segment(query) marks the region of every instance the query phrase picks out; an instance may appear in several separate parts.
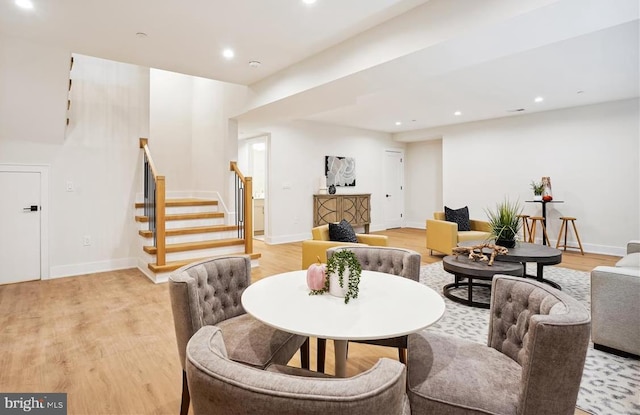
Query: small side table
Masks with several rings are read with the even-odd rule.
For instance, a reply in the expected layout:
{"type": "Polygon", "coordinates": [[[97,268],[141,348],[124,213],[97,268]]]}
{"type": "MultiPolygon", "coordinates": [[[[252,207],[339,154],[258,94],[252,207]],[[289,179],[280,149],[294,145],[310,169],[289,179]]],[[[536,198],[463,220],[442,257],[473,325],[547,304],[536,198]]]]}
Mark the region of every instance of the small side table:
{"type": "MultiPolygon", "coordinates": [[[[527,200],[524,202],[531,203],[541,203],[542,205],[542,215],[543,219],[544,227],[547,228],[546,213],[546,204],[549,203],[564,203],[564,201],[556,200],[547,201],[541,200],[527,200]]],[[[546,245],[546,242],[543,237],[543,245],[546,245]]]]}

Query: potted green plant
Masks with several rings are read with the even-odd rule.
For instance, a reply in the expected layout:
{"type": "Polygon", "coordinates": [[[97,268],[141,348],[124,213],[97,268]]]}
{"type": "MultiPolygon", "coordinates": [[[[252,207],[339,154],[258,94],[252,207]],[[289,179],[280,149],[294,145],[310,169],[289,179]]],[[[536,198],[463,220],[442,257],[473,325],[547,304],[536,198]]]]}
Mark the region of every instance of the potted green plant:
{"type": "Polygon", "coordinates": [[[327,262],[326,273],[327,277],[325,280],[323,288],[318,290],[311,290],[309,295],[321,295],[327,292],[338,297],[344,297],[345,305],[349,300],[358,296],[360,278],[362,270],[359,262],[355,254],[351,251],[346,249],[334,252],[332,256],[327,262]]]}
{"type": "Polygon", "coordinates": [[[521,213],[522,209],[518,202],[510,202],[507,198],[503,202],[496,204],[496,210],[485,210],[488,216],[491,232],[491,237],[495,239],[495,244],[508,248],[513,248],[516,242],[516,238],[521,225],[518,215],[521,213]]]}
{"type": "Polygon", "coordinates": [[[541,182],[537,182],[533,181],[531,183],[531,187],[534,193],[534,200],[542,200],[542,196],[544,189],[545,185],[541,182]]]}

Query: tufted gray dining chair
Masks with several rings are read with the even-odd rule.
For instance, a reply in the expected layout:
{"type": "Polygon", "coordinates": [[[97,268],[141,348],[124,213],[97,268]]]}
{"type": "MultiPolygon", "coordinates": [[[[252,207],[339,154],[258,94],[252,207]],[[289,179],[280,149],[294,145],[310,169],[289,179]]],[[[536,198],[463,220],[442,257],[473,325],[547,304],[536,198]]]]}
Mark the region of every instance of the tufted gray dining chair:
{"type": "Polygon", "coordinates": [[[273,365],[263,371],[232,361],[227,357],[226,338],[218,327],[208,326],[198,331],[188,343],[186,353],[186,370],[193,401],[193,411],[195,415],[223,414],[249,415],[315,415],[336,414],[367,415],[373,414],[410,415],[410,409],[406,391],[406,367],[398,362],[390,359],[381,359],[370,369],[351,378],[332,378],[302,369],[273,365]]]}
{"type": "Polygon", "coordinates": [[[171,273],[169,279],[169,290],[179,355],[183,371],[183,387],[181,409],[181,415],[188,414],[190,398],[185,369],[185,356],[188,341],[202,326],[216,325],[224,334],[229,358],[238,362],[261,369],[273,363],[286,364],[300,348],[302,366],[309,368],[309,346],[308,337],[296,335],[275,329],[262,323],[246,313],[241,303],[241,295],[251,282],[251,265],[249,256],[241,255],[215,258],[189,264],[171,273]]]}
{"type": "Polygon", "coordinates": [[[407,389],[413,414],[492,414],[551,415],[574,414],[590,336],[590,314],[583,305],[565,293],[542,283],[517,277],[495,276],[492,286],[488,341],[486,345],[426,330],[408,336],[408,370],[407,389]]]}
{"type": "MultiPolygon", "coordinates": [[[[327,258],[330,259],[334,253],[340,250],[350,250],[355,254],[363,270],[376,271],[395,275],[411,279],[415,281],[419,281],[419,277],[421,261],[421,255],[417,252],[407,249],[387,247],[363,246],[344,246],[331,248],[327,250],[327,258]]],[[[368,340],[354,340],[354,342],[370,344],[398,348],[399,361],[406,364],[407,335],[388,339],[368,340]]],[[[317,370],[323,373],[326,351],[326,339],[318,339],[317,356],[317,370]]]]}

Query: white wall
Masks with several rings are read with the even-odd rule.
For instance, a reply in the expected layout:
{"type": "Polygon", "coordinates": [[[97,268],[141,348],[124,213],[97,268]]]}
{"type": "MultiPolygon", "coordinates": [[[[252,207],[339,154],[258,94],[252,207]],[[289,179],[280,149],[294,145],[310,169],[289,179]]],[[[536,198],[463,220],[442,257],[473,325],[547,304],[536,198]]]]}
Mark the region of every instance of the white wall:
{"type": "MultiPolygon", "coordinates": [[[[72,75],[73,81],[70,124],[65,131],[67,93],[66,88],[69,77],[69,53],[51,54],[47,46],[30,45],[27,49],[15,49],[22,59],[3,61],[2,70],[11,73],[23,69],[26,61],[40,62],[38,67],[28,67],[29,76],[13,78],[17,88],[23,86],[26,91],[30,90],[31,77],[37,79],[43,94],[52,94],[39,101],[38,94],[29,95],[37,108],[48,115],[40,123],[37,113],[22,124],[11,127],[16,130],[0,137],[0,163],[45,164],[50,165],[50,206],[42,208],[49,208],[49,260],[51,277],[80,274],[134,266],[133,251],[136,239],[133,201],[140,184],[139,173],[141,162],[137,138],[148,135],[148,69],[77,55],[72,75]],[[40,141],[31,141],[20,134],[22,127],[46,138],[40,141]],[[91,236],[91,246],[83,246],[84,235],[91,236]],[[66,182],[73,182],[74,192],[66,192],[66,182]],[[56,93],[58,85],[65,85],[61,94],[56,93]],[[52,114],[57,116],[57,120],[48,120],[52,114]]],[[[26,109],[22,106],[8,107],[3,115],[8,119],[24,119],[26,109]]]]}
{"type": "Polygon", "coordinates": [[[318,189],[318,178],[324,175],[324,156],[329,155],[354,157],[356,164],[356,187],[337,187],[337,193],[371,193],[371,223],[370,227],[371,231],[384,229],[383,164],[385,149],[395,148],[404,149],[404,145],[393,142],[390,138],[390,134],[304,121],[295,121],[270,126],[264,129],[270,134],[268,202],[269,228],[265,239],[269,243],[282,243],[292,241],[298,241],[310,238],[313,224],[313,195],[318,189]]]}
{"type": "Polygon", "coordinates": [[[426,219],[431,218],[434,211],[441,211],[443,206],[442,191],[442,139],[432,140],[407,144],[405,171],[406,182],[405,205],[405,223],[406,227],[425,228],[426,219]]]}
{"type": "MultiPolygon", "coordinates": [[[[582,242],[587,251],[623,255],[627,240],[640,239],[640,118],[639,101],[635,99],[465,124],[438,129],[443,135],[443,204],[456,208],[468,204],[472,218],[486,218],[484,208],[491,208],[505,197],[521,201],[527,214],[541,214],[541,205],[523,201],[533,199],[529,183],[544,176],[551,176],[554,199],[565,203],[547,205],[549,236],[555,242],[559,232],[559,216],[574,216],[582,242]]],[[[411,144],[409,148],[410,157],[428,157],[429,148],[411,144]]],[[[409,187],[410,197],[416,199],[419,189],[409,187]]],[[[427,130],[422,133],[427,137],[432,134],[427,130]]]]}
{"type": "Polygon", "coordinates": [[[156,166],[161,174],[166,176],[167,190],[174,193],[197,194],[201,192],[218,192],[225,203],[229,204],[228,190],[229,162],[237,158],[236,134],[228,119],[230,113],[237,111],[238,104],[246,93],[246,87],[228,83],[159,70],[151,69],[150,128],[149,143],[156,166]]]}
{"type": "Polygon", "coordinates": [[[45,47],[25,40],[0,34],[0,140],[12,140],[29,141],[52,144],[61,144],[64,139],[67,97],[71,51],[49,46],[45,47]]]}

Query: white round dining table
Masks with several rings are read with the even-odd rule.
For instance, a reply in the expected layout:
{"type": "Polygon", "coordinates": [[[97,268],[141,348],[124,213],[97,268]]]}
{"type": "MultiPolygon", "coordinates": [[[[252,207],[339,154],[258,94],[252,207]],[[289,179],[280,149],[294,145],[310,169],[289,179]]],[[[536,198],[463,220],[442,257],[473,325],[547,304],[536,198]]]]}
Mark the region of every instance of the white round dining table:
{"type": "Polygon", "coordinates": [[[385,273],[363,270],[360,280],[358,297],[345,304],[344,299],[327,293],[323,295],[309,295],[310,290],[306,282],[306,270],[299,270],[266,277],[250,285],[242,294],[242,305],[249,314],[268,325],[291,333],[333,340],[335,353],[335,374],[339,377],[345,377],[348,340],[367,340],[389,338],[405,335],[421,330],[437,322],[444,315],[445,305],[443,298],[434,290],[413,280],[385,273]]]}

